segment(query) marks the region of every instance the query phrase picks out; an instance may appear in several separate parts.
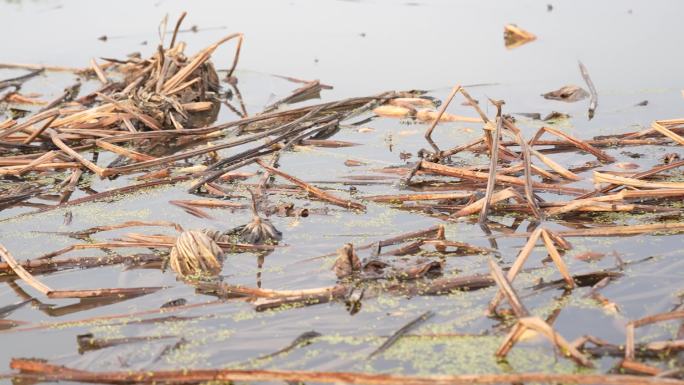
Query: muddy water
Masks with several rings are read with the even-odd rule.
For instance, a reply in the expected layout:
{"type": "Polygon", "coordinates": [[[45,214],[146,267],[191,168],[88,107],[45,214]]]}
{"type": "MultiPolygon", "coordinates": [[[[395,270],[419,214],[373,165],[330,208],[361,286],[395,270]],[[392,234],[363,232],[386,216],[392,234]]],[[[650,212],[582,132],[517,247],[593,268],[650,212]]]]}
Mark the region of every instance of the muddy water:
{"type": "MultiPolygon", "coordinates": [[[[189,11],[186,26],[197,25],[200,31],[181,34],[191,53],[235,30],[247,35],[237,76],[249,113],[254,113],[298,87],[272,74],[319,80],[336,87],[322,94],[325,101],[395,89],[424,89],[442,99],[454,83],[469,85],[471,93],[484,104],[487,97],[505,100],[507,113],[564,111],[572,117],[557,126],[580,138],[634,131],[654,120],[682,117],[684,102],[681,91],[684,86],[682,39],[677,22],[684,8],[682,2],[555,2],[550,12],[545,2],[433,1],[249,1],[186,3],[160,0],[156,2],[8,1],[0,3],[0,61],[83,67],[92,57],[123,57],[134,50],[149,56],[158,41],[157,23],[167,12],[172,19],[183,10],[189,11]],[[538,95],[567,84],[584,85],[576,65],[579,58],[588,67],[599,93],[599,108],[593,121],[586,118],[586,101],[570,104],[545,100],[538,95]],[[538,35],[538,40],[511,51],[503,46],[502,27],[511,21],[538,35]],[[645,99],[648,106],[634,106],[645,99]]],[[[129,314],[156,308],[170,300],[183,297],[192,305],[214,300],[175,280],[171,272],[115,266],[80,271],[68,270],[39,277],[49,286],[62,289],[149,286],[168,287],[154,294],[117,302],[49,300],[20,281],[0,279],[0,307],[33,295],[38,300],[7,317],[27,324],[0,333],[0,372],[4,372],[11,357],[37,357],[83,369],[99,370],[225,367],[393,372],[411,374],[482,373],[516,371],[579,371],[571,362],[556,357],[546,342],[530,341],[513,350],[507,364],[497,363],[492,354],[503,337],[499,322],[482,315],[494,289],[432,297],[409,298],[386,295],[364,301],[360,312],[351,316],[340,303],[256,313],[250,304],[235,300],[170,314],[188,319],[162,323],[140,323],[135,321],[169,314],[127,317],[92,323],[65,323],[94,317],[129,314]],[[437,315],[415,333],[442,337],[408,337],[374,360],[365,359],[388,335],[428,309],[437,315]],[[86,333],[102,338],[172,335],[176,338],[126,345],[79,354],[75,336],[86,333]],[[324,334],[306,347],[259,362],[250,359],[278,350],[309,329],[324,334]],[[181,338],[188,343],[157,360],[161,351],[181,338]],[[38,331],[31,326],[55,324],[38,331]]],[[[579,289],[568,295],[556,290],[534,291],[530,287],[539,280],[559,278],[550,266],[520,277],[515,283],[531,313],[544,317],[562,307],[554,326],[568,341],[588,333],[621,344],[627,320],[669,310],[681,301],[681,235],[616,238],[573,238],[571,255],[591,251],[610,255],[592,264],[567,258],[570,271],[578,274],[614,267],[613,252],[629,263],[625,276],[606,287],[601,293],[620,306],[617,314],[584,297],[588,289],[579,289]]],[[[284,234],[283,247],[266,256],[260,269],[257,255],[230,254],[222,272],[227,282],[274,289],[299,289],[333,285],[332,259],[309,259],[330,252],[347,242],[360,244],[443,223],[438,219],[371,203],[363,214],[335,208],[300,219],[272,217],[272,221],[284,234]]],[[[189,228],[227,229],[250,221],[248,212],[212,210],[215,219],[199,219],[168,203],[172,199],[193,199],[185,183],[71,208],[72,224],[64,225],[65,209],[34,215],[28,207],[0,211],[0,240],[18,259],[28,259],[74,243],[73,239],[43,232],[71,231],[131,220],[170,220],[189,228]]],[[[376,118],[365,125],[371,132],[345,128],[333,138],[363,144],[350,148],[302,150],[285,155],[280,163],[283,170],[346,197],[354,184],[360,195],[396,193],[401,187],[396,176],[374,172],[381,167],[405,164],[398,154],[428,147],[422,137],[425,125],[376,118]],[[385,176],[370,184],[350,183],[352,176],[385,176]],[[350,158],[368,163],[351,169],[343,163],[350,158]]],[[[511,216],[493,217],[502,226],[493,233],[505,265],[511,263],[525,239],[507,236],[506,232],[524,233],[529,221],[511,216]]],[[[608,154],[650,169],[666,152],[683,152],[673,146],[609,149],[608,154]],[[641,155],[635,161],[627,151],[641,155]]],[[[481,135],[477,125],[456,123],[439,125],[434,138],[444,148],[464,143],[481,135]]],[[[54,72],[26,83],[24,92],[41,92],[48,100],[74,81],[72,74],[54,72]]],[[[475,223],[447,222],[447,238],[489,248],[490,241],[475,223]]],[[[446,257],[446,274],[486,272],[487,256],[446,257]]],[[[602,224],[652,223],[656,215],[603,215],[602,224]]],[[[675,324],[650,328],[639,336],[654,340],[674,337],[675,324]]],[[[564,165],[580,165],[592,157],[567,152],[553,157],[564,165]]],[[[324,209],[323,204],[275,194],[269,199],[324,209]]],[[[92,187],[100,191],[129,184],[124,178],[112,181],[93,180],[92,187]]],[[[232,50],[220,49],[213,57],[218,68],[227,68],[232,50]]],[[[530,137],[540,122],[518,118],[526,137],[530,137]]],[[[466,164],[487,164],[487,158],[459,155],[453,159],[466,164]]],[[[96,235],[97,240],[113,239],[132,230],[119,230],[96,235]]],[[[611,359],[596,360],[598,370],[605,371],[616,363],[611,359]]],[[[459,101],[448,111],[473,116],[459,101]]],[[[540,267],[544,254],[539,248],[530,263],[540,267]]],[[[103,255],[97,250],[71,252],[72,256],[103,255]]],[[[548,221],[550,228],[567,229],[573,224],[548,221]]],[[[0,69],[0,80],[23,72],[0,69]]],[[[229,121],[237,116],[223,109],[218,120],[229,121]]],[[[173,234],[171,230],[133,229],[137,231],[173,234]]],[[[563,198],[544,193],[549,201],[563,198]]],[[[101,165],[114,159],[101,157],[101,165]]],[[[83,91],[97,87],[89,82],[83,91]]],[[[76,191],[74,199],[87,193],[76,191]]]]}

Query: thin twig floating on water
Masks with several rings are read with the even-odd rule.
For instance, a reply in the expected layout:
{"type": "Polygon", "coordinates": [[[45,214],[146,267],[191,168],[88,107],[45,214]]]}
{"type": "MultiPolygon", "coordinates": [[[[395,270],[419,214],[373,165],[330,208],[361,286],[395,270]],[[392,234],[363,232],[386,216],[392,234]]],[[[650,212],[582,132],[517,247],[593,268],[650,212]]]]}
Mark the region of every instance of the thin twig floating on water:
{"type": "Polygon", "coordinates": [[[29,298],[29,299],[22,301],[18,303],[1,307],[0,308],[0,319],[1,319],[9,315],[14,311],[20,308],[33,301],[33,298],[29,298]]]}
{"type": "Polygon", "coordinates": [[[260,160],[256,160],[256,163],[269,172],[277,175],[297,185],[303,189],[308,193],[319,199],[332,203],[336,205],[350,209],[365,210],[366,208],[364,205],[351,201],[336,197],[307,183],[280,170],[274,168],[266,164],[260,160]]]}
{"type": "Polygon", "coordinates": [[[315,331],[308,331],[303,333],[297,337],[291,343],[285,347],[275,352],[258,357],[254,360],[262,360],[280,355],[288,352],[296,348],[304,346],[310,344],[312,340],[323,335],[315,331]]]}
{"type": "Polygon", "coordinates": [[[411,331],[426,321],[434,316],[434,312],[428,311],[411,321],[405,325],[394,333],[378,348],[368,355],[368,359],[382,353],[391,347],[395,343],[405,334],[411,331]]]}
{"type": "Polygon", "coordinates": [[[93,351],[126,344],[131,344],[150,341],[177,338],[177,336],[170,335],[152,336],[127,337],[119,338],[95,338],[92,333],[77,335],[77,343],[79,347],[78,351],[81,354],[88,351],[93,351]]]}
{"type": "Polygon", "coordinates": [[[27,74],[12,78],[0,80],[0,90],[10,87],[18,87],[25,82],[30,79],[34,77],[39,75],[44,72],[44,69],[40,68],[42,69],[37,69],[27,74]]]}

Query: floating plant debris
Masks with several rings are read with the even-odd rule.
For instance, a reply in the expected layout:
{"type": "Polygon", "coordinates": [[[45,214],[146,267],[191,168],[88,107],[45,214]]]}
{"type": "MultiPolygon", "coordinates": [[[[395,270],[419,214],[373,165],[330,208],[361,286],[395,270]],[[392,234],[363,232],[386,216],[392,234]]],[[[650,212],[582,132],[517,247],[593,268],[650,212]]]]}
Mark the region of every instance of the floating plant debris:
{"type": "MultiPolygon", "coordinates": [[[[484,383],[683,384],[684,297],[677,273],[681,263],[676,247],[684,235],[684,187],[680,146],[684,145],[684,119],[663,114],[671,89],[623,95],[617,90],[600,94],[605,111],[598,114],[598,85],[607,84],[603,63],[577,66],[587,89],[572,84],[543,95],[545,99],[572,102],[588,99],[588,105],[551,103],[538,95],[548,84],[530,84],[503,76],[492,83],[462,84],[487,72],[470,70],[459,51],[455,79],[416,82],[437,89],[378,92],[349,97],[350,90],[366,87],[358,73],[366,58],[357,56],[357,45],[342,50],[356,62],[350,82],[336,91],[324,80],[265,74],[242,65],[244,34],[228,31],[212,38],[199,33],[222,28],[183,27],[185,12],[172,24],[162,19],[158,39],[98,31],[98,49],[118,52],[130,37],[141,51],[118,57],[87,55],[82,68],[4,63],[0,85],[0,335],[13,347],[0,354],[11,366],[0,377],[14,382],[135,383],[276,382],[410,384],[484,383]],[[180,40],[184,32],[192,32],[191,45],[180,40]],[[586,107],[590,121],[577,118],[586,107]],[[205,38],[211,45],[195,48],[205,38]]],[[[536,69],[518,63],[522,54],[547,49],[543,41],[516,52],[500,47],[500,35],[490,56],[469,52],[480,61],[506,54],[505,67],[519,74],[536,69]]],[[[288,56],[318,67],[329,76],[332,64],[329,48],[316,53],[297,46],[288,30],[288,56]]],[[[504,30],[505,47],[516,48],[538,37],[510,23],[504,30]]],[[[416,77],[438,68],[433,52],[401,41],[406,52],[416,51],[427,64],[413,65],[416,77]]],[[[535,26],[540,35],[573,5],[565,4],[535,26]]],[[[562,65],[535,56],[535,62],[565,80],[562,65]]],[[[248,58],[268,68],[282,64],[279,55],[269,58],[263,54],[248,58]]],[[[566,56],[577,48],[556,47],[563,30],[547,39],[566,56]]],[[[357,44],[377,44],[381,34],[371,33],[357,44]]],[[[441,40],[439,50],[459,50],[441,40]]],[[[567,67],[577,77],[574,58],[567,67]]],[[[387,70],[406,64],[396,60],[387,70]]]]}

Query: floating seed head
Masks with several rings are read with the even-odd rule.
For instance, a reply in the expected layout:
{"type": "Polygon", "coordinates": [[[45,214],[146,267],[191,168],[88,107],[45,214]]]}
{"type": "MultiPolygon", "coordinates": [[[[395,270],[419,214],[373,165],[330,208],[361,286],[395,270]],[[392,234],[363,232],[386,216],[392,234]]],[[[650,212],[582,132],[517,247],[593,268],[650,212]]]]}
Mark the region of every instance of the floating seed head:
{"type": "Polygon", "coordinates": [[[222,251],[215,241],[201,231],[192,230],[181,233],[170,253],[170,267],[181,277],[203,275],[217,276],[221,270],[221,265],[222,251]]]}
{"type": "Polygon", "coordinates": [[[256,196],[251,190],[248,190],[252,199],[251,206],[253,217],[251,222],[244,226],[239,235],[241,241],[252,244],[275,243],[282,239],[282,233],[276,229],[270,221],[266,219],[262,219],[258,214],[256,196]]]}
{"type": "Polygon", "coordinates": [[[251,222],[246,225],[240,234],[241,241],[252,244],[275,243],[282,239],[282,233],[276,229],[272,223],[268,219],[263,219],[258,216],[254,216],[251,222]]]}

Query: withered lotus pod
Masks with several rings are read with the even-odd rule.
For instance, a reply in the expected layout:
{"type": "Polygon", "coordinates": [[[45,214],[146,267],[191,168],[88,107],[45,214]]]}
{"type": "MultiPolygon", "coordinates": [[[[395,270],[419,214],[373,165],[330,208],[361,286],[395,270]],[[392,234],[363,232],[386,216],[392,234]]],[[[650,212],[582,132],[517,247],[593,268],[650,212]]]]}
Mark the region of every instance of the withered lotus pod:
{"type": "Polygon", "coordinates": [[[241,241],[252,244],[274,243],[282,239],[282,233],[278,230],[275,227],[269,220],[261,218],[257,215],[255,215],[250,223],[248,223],[240,233],[240,237],[241,241]]]}
{"type": "Polygon", "coordinates": [[[215,241],[201,231],[191,230],[189,231],[184,231],[177,239],[175,244],[171,250],[169,259],[171,268],[182,278],[191,276],[206,275],[216,276],[221,272],[221,261],[223,253],[221,249],[215,241]]]}
{"type": "Polygon", "coordinates": [[[341,248],[337,250],[337,258],[333,267],[333,270],[338,278],[341,279],[349,276],[356,272],[360,271],[362,266],[360,261],[354,250],[353,245],[348,243],[341,248]]]}

